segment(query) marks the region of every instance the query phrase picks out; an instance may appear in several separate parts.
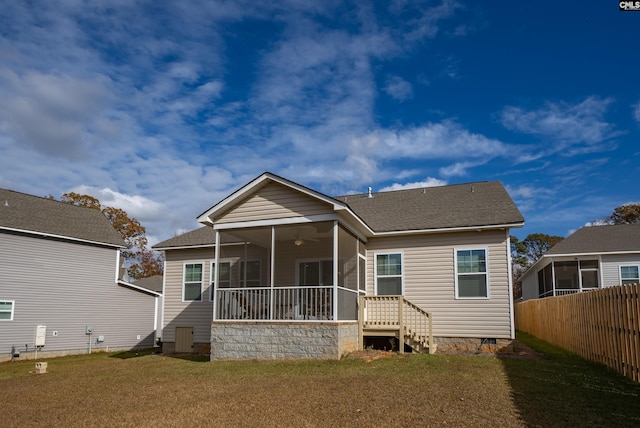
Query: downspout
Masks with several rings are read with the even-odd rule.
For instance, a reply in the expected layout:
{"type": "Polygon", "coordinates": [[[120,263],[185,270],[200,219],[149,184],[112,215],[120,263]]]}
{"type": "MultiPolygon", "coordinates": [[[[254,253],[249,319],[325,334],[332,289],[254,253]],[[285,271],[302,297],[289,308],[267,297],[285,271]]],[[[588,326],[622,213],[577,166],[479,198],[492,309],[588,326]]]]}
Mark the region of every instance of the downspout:
{"type": "Polygon", "coordinates": [[[515,339],[515,318],[514,309],[513,282],[513,272],[511,250],[510,243],[510,239],[509,228],[506,231],[507,241],[507,250],[508,272],[508,283],[509,301],[510,323],[510,337],[512,340],[515,339]]]}

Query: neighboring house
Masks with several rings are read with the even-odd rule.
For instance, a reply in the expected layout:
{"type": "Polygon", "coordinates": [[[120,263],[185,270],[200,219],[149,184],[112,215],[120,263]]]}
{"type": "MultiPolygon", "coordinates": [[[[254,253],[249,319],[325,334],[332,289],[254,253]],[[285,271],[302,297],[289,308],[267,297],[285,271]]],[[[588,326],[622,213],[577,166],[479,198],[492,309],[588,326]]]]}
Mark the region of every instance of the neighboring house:
{"type": "Polygon", "coordinates": [[[627,224],[623,225],[612,225],[583,227],[553,247],[522,275],[522,296],[523,300],[552,296],[558,296],[618,285],[640,282],[640,224],[627,224]]]}
{"type": "Polygon", "coordinates": [[[394,336],[417,350],[433,352],[435,347],[462,346],[477,348],[481,343],[506,342],[514,337],[509,228],[522,227],[524,219],[499,181],[353,195],[333,198],[270,173],[264,173],[197,217],[205,226],[153,246],[165,252],[163,351],[168,352],[210,352],[211,358],[264,358],[309,357],[336,358],[363,345],[363,336],[394,336]]]}
{"type": "Polygon", "coordinates": [[[38,356],[50,356],[89,352],[93,350],[119,350],[153,346],[155,341],[154,317],[161,293],[119,280],[124,261],[119,254],[125,243],[100,211],[81,207],[0,188],[0,361],[11,359],[12,353],[31,358],[37,347],[38,356]]]}
{"type": "Polygon", "coordinates": [[[161,340],[160,334],[163,324],[162,319],[163,295],[163,275],[155,275],[153,276],[139,279],[134,281],[133,284],[142,288],[156,293],[155,306],[155,311],[154,330],[156,333],[156,341],[161,340]]]}

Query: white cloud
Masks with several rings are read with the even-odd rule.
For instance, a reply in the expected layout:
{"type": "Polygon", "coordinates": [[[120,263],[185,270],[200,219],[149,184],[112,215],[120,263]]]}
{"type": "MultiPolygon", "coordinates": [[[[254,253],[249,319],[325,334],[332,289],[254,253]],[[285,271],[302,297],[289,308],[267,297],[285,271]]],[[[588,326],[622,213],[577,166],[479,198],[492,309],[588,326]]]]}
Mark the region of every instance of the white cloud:
{"type": "Polygon", "coordinates": [[[467,158],[475,159],[480,158],[487,159],[508,154],[509,146],[499,140],[488,138],[480,134],[473,133],[469,131],[452,121],[444,121],[439,123],[430,123],[417,127],[395,130],[387,130],[381,129],[362,137],[368,141],[368,146],[373,149],[375,154],[381,158],[416,157],[425,157],[442,159],[467,158]]]}
{"type": "Polygon", "coordinates": [[[3,100],[0,104],[0,125],[2,130],[13,137],[17,143],[29,146],[51,155],[78,159],[86,158],[89,140],[102,139],[96,133],[109,121],[104,115],[109,96],[108,79],[101,77],[85,79],[34,72],[28,72],[22,75],[3,69],[0,73],[0,92],[3,96],[3,100]]]}
{"type": "Polygon", "coordinates": [[[551,144],[547,147],[547,152],[565,151],[568,155],[584,152],[597,151],[610,149],[614,144],[611,140],[620,135],[613,125],[605,120],[605,115],[613,99],[609,98],[600,98],[592,96],[577,104],[548,102],[544,107],[537,110],[528,111],[520,107],[509,106],[504,108],[501,114],[501,122],[507,128],[514,131],[535,135],[548,139],[551,144]]]}
{"type": "MultiPolygon", "coordinates": [[[[144,4],[125,1],[79,6],[75,0],[30,5],[9,1],[0,19],[4,31],[0,39],[3,62],[0,66],[0,184],[39,195],[59,195],[72,188],[97,197],[105,204],[122,208],[145,225],[151,242],[197,226],[195,217],[242,184],[267,169],[333,194],[367,183],[416,180],[424,169],[393,165],[399,160],[436,161],[440,159],[478,162],[510,152],[507,144],[471,132],[451,120],[386,130],[377,123],[375,109],[380,90],[401,101],[412,97],[411,83],[394,76],[378,87],[376,66],[406,53],[426,40],[435,38],[460,5],[447,0],[428,8],[413,2],[395,3],[392,14],[413,18],[392,21],[374,16],[369,5],[346,5],[338,1],[297,2],[216,1],[159,3],[149,10],[144,4]],[[272,37],[238,52],[233,44],[257,21],[273,26],[272,37]],[[236,63],[235,55],[246,55],[246,62],[236,63]]],[[[431,178],[411,184],[422,186],[447,182],[431,178]]]]}
{"type": "Polygon", "coordinates": [[[638,103],[632,106],[632,113],[633,117],[638,124],[640,124],[640,102],[638,102],[638,103]]]}
{"type": "Polygon", "coordinates": [[[406,183],[394,183],[379,190],[382,191],[388,191],[410,189],[417,188],[434,187],[447,185],[447,181],[431,177],[429,177],[422,181],[406,183]]]}
{"type": "Polygon", "coordinates": [[[135,218],[156,219],[161,216],[166,215],[167,210],[165,206],[142,196],[124,194],[113,190],[109,188],[94,188],[84,185],[82,185],[70,190],[77,193],[90,195],[100,200],[102,205],[121,209],[127,212],[127,214],[135,218]]]}
{"type": "Polygon", "coordinates": [[[413,97],[413,91],[412,86],[409,82],[398,76],[391,76],[387,81],[387,83],[384,89],[387,94],[393,98],[399,101],[403,101],[409,99],[413,97]]]}

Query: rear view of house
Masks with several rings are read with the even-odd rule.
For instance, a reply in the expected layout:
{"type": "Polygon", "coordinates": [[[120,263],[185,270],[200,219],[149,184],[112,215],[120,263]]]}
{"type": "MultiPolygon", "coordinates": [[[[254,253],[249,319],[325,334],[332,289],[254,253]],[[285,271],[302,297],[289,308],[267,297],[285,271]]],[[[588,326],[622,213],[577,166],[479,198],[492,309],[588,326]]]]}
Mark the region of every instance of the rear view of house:
{"type": "Polygon", "coordinates": [[[618,285],[640,283],[640,224],[624,224],[583,227],[553,247],[525,272],[522,278],[523,300],[570,294],[618,285]]]}
{"type": "Polygon", "coordinates": [[[524,219],[500,182],[481,182],[448,186],[332,197],[266,172],[198,216],[203,227],[158,244],[153,248],[166,252],[163,343],[165,352],[210,352],[211,358],[263,358],[308,357],[334,358],[360,347],[367,336],[390,336],[418,351],[433,352],[437,346],[478,346],[483,342],[508,341],[514,337],[509,229],[523,226],[524,219]]]}
{"type": "Polygon", "coordinates": [[[39,355],[46,356],[85,353],[95,350],[114,350],[153,346],[155,341],[155,328],[156,310],[161,293],[120,280],[119,273],[123,271],[120,250],[125,244],[101,211],[71,205],[0,188],[0,361],[30,357],[37,350],[39,355]]]}

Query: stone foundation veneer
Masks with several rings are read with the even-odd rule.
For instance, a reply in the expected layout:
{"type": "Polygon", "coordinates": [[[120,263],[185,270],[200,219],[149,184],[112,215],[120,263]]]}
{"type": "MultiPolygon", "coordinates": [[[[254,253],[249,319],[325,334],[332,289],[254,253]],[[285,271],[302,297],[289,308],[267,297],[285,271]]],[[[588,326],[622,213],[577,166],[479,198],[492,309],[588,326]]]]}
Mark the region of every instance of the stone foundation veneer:
{"type": "Polygon", "coordinates": [[[226,359],[271,359],[296,358],[338,359],[345,354],[357,350],[358,346],[358,323],[354,321],[341,323],[323,322],[280,323],[276,322],[251,322],[213,321],[211,329],[211,360],[226,359]]]}

